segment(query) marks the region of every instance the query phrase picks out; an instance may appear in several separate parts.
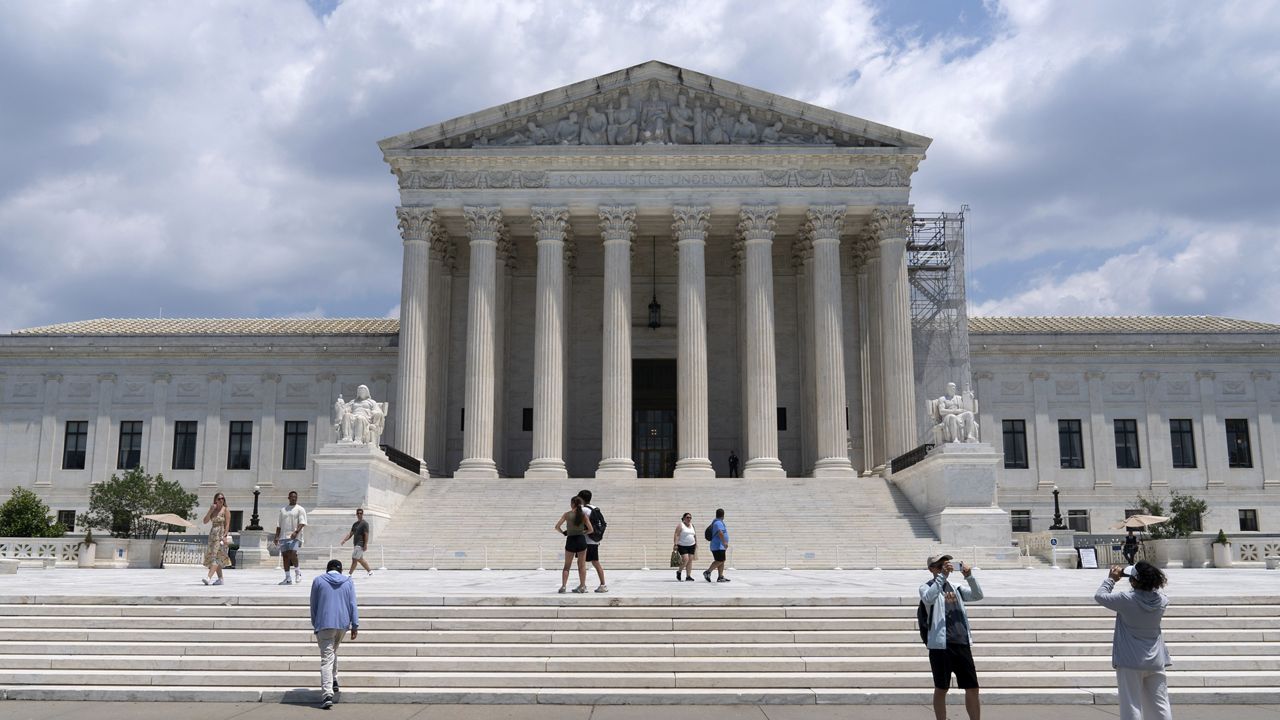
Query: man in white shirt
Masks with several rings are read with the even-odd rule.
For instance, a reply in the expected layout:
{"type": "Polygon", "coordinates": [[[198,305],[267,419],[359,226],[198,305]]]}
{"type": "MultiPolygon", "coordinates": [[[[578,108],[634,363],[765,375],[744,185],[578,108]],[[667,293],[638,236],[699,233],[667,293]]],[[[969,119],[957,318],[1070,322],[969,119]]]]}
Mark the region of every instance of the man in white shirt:
{"type": "Polygon", "coordinates": [[[297,503],[298,493],[292,490],[288,495],[288,505],[280,509],[274,540],[279,545],[285,576],[280,585],[289,585],[295,582],[301,583],[302,577],[299,566],[298,553],[303,541],[303,531],[307,522],[306,510],[297,503]],[[290,570],[292,566],[294,573],[291,579],[290,570]]]}

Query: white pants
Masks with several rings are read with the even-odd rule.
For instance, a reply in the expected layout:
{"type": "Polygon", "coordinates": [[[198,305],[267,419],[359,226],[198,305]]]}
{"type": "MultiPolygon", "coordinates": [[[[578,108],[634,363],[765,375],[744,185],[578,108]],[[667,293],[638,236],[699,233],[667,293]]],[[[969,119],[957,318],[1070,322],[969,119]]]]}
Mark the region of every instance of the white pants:
{"type": "Polygon", "coordinates": [[[321,656],[321,683],[323,695],[333,695],[333,685],[337,671],[337,650],[340,643],[345,636],[347,630],[341,629],[323,629],[315,633],[321,656]]]}
{"type": "Polygon", "coordinates": [[[1153,671],[1123,668],[1117,668],[1118,700],[1121,720],[1172,720],[1172,713],[1168,695],[1166,675],[1164,671],[1153,671]]]}

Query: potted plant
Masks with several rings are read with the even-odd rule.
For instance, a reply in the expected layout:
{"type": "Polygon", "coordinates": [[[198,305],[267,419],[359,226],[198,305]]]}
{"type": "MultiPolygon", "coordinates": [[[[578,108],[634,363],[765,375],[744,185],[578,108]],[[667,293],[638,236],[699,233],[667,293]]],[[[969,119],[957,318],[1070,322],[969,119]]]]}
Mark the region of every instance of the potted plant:
{"type": "Polygon", "coordinates": [[[84,539],[78,543],[79,548],[78,561],[78,566],[82,568],[92,568],[95,564],[95,557],[97,544],[92,535],[92,528],[86,527],[86,533],[84,539]]]}
{"type": "Polygon", "coordinates": [[[1221,528],[1212,545],[1213,566],[1217,568],[1227,568],[1232,566],[1232,559],[1231,544],[1224,531],[1221,528]]]}

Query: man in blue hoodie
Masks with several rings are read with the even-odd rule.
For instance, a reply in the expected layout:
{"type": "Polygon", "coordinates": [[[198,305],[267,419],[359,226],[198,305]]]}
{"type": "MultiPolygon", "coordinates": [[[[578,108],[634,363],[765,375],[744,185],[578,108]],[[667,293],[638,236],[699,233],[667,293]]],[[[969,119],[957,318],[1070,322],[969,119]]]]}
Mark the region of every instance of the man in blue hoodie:
{"type": "Polygon", "coordinates": [[[921,633],[928,649],[934,684],[933,706],[937,720],[946,720],[946,698],[952,675],[956,677],[957,686],[965,691],[965,704],[969,720],[978,720],[980,716],[979,686],[971,650],[972,638],[965,603],[983,599],[983,592],[971,569],[959,562],[959,568],[967,585],[952,585],[950,579],[955,569],[950,555],[930,556],[926,564],[933,578],[919,587],[921,633]]]}
{"type": "Polygon", "coordinates": [[[337,669],[337,649],[349,628],[352,640],[357,638],[359,619],[354,585],[349,576],[344,575],[341,560],[330,560],[323,575],[313,579],[310,595],[310,614],[312,626],[320,649],[321,665],[322,704],[325,709],[331,708],[334,702],[334,695],[339,689],[336,673],[337,669]]]}

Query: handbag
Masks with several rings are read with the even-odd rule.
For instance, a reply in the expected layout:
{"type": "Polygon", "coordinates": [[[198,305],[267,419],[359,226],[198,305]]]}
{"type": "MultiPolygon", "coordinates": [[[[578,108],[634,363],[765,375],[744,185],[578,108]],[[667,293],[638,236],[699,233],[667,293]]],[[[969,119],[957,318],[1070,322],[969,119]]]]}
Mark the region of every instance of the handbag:
{"type": "Polygon", "coordinates": [[[681,560],[680,555],[678,551],[673,549],[670,559],[670,567],[681,567],[681,560]]]}

